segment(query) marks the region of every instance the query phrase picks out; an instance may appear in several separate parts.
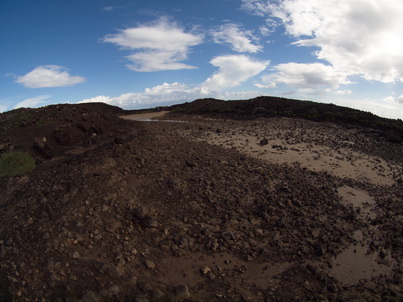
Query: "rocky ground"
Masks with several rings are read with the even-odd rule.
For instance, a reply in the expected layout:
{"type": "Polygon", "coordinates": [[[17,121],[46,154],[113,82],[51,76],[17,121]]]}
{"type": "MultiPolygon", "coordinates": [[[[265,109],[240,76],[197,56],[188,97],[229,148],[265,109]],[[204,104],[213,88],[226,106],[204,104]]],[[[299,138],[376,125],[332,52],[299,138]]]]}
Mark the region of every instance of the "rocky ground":
{"type": "Polygon", "coordinates": [[[0,137],[1,152],[20,150],[30,153],[37,161],[37,168],[27,175],[1,178],[0,215],[0,301],[315,301],[400,301],[403,297],[402,285],[403,223],[403,146],[376,140],[368,130],[290,119],[275,118],[251,121],[213,120],[205,117],[161,116],[182,122],[145,122],[125,120],[116,116],[125,112],[113,107],[97,105],[61,105],[37,110],[24,110],[0,115],[1,132],[0,137]]]}

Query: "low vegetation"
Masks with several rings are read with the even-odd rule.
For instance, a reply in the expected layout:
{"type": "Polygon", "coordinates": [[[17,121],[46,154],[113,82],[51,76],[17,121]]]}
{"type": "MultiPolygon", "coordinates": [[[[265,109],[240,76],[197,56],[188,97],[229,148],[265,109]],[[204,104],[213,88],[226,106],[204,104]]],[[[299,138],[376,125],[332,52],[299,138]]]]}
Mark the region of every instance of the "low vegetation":
{"type": "Polygon", "coordinates": [[[35,160],[29,155],[26,153],[17,151],[15,152],[11,152],[0,155],[0,177],[22,175],[30,172],[35,169],[35,160]]]}

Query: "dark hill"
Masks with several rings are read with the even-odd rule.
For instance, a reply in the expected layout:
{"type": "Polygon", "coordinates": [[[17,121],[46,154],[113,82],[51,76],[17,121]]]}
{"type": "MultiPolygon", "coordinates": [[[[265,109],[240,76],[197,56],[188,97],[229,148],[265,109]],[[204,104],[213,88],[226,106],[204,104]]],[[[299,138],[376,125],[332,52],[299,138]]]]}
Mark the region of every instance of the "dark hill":
{"type": "Polygon", "coordinates": [[[119,133],[124,132],[125,121],[118,117],[126,112],[120,108],[101,103],[93,103],[89,104],[65,104],[48,106],[36,109],[26,108],[21,108],[0,114],[0,153],[14,150],[27,152],[38,159],[59,156],[72,149],[80,147],[86,147],[97,144],[106,139],[115,138],[119,133]]]}
{"type": "Polygon", "coordinates": [[[392,142],[401,143],[403,140],[403,121],[383,118],[377,116],[371,113],[332,104],[326,104],[309,101],[304,101],[274,97],[258,97],[250,100],[225,101],[214,99],[200,99],[193,102],[171,106],[168,108],[174,112],[197,115],[206,115],[210,117],[220,118],[247,119],[278,117],[300,118],[317,121],[359,126],[378,130],[383,137],[392,142]]]}

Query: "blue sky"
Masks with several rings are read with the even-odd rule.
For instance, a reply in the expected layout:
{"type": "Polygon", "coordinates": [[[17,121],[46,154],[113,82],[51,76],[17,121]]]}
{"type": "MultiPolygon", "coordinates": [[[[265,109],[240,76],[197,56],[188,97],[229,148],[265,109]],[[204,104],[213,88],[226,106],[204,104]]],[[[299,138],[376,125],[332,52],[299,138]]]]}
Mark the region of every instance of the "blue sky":
{"type": "Polygon", "coordinates": [[[270,95],[336,104],[372,112],[378,115],[391,118],[403,118],[403,2],[399,0],[210,0],[203,1],[181,0],[4,0],[0,4],[0,112],[20,107],[36,107],[59,103],[72,103],[100,101],[128,109],[145,108],[184,102],[207,97],[226,99],[246,99],[262,95],[270,95]]]}

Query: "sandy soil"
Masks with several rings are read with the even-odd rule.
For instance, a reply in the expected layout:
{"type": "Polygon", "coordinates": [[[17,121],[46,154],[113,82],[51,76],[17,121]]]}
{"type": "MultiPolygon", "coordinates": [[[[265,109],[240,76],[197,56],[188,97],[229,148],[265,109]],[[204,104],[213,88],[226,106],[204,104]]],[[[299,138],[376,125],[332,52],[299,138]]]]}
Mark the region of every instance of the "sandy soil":
{"type": "MultiPolygon", "coordinates": [[[[201,132],[196,136],[197,140],[235,150],[253,157],[274,163],[281,164],[296,165],[308,170],[326,172],[337,177],[354,179],[381,185],[393,185],[401,172],[401,165],[395,162],[387,161],[378,156],[367,154],[362,151],[357,151],[355,147],[357,139],[363,139],[356,135],[354,130],[349,131],[333,125],[323,125],[308,121],[300,121],[283,118],[278,119],[255,121],[227,121],[217,126],[221,130],[201,132]]],[[[186,134],[194,135],[193,131],[186,134]]]]}
{"type": "MultiPolygon", "coordinates": [[[[190,127],[180,133],[186,138],[238,151],[246,155],[271,163],[298,167],[309,171],[324,172],[341,179],[349,179],[361,182],[370,186],[394,186],[401,179],[402,171],[402,162],[388,161],[381,157],[365,152],[359,145],[366,141],[365,137],[360,136],[355,129],[348,130],[338,126],[284,118],[276,118],[256,121],[224,121],[210,120],[206,122],[198,121],[198,127],[190,127]]],[[[390,274],[401,265],[387,253],[383,256],[381,261],[376,253],[371,253],[371,241],[380,234],[377,226],[368,225],[376,221],[376,202],[368,191],[346,185],[338,188],[337,192],[342,204],[349,207],[359,214],[359,219],[369,227],[365,230],[358,230],[353,233],[354,243],[347,247],[330,262],[328,267],[322,267],[323,271],[345,285],[351,285],[358,284],[360,280],[368,280],[374,277],[390,274]]]]}
{"type": "Polygon", "coordinates": [[[129,120],[140,121],[150,121],[154,120],[158,118],[162,118],[169,112],[167,111],[162,111],[158,112],[153,112],[137,114],[126,115],[120,116],[121,118],[129,120]]]}

